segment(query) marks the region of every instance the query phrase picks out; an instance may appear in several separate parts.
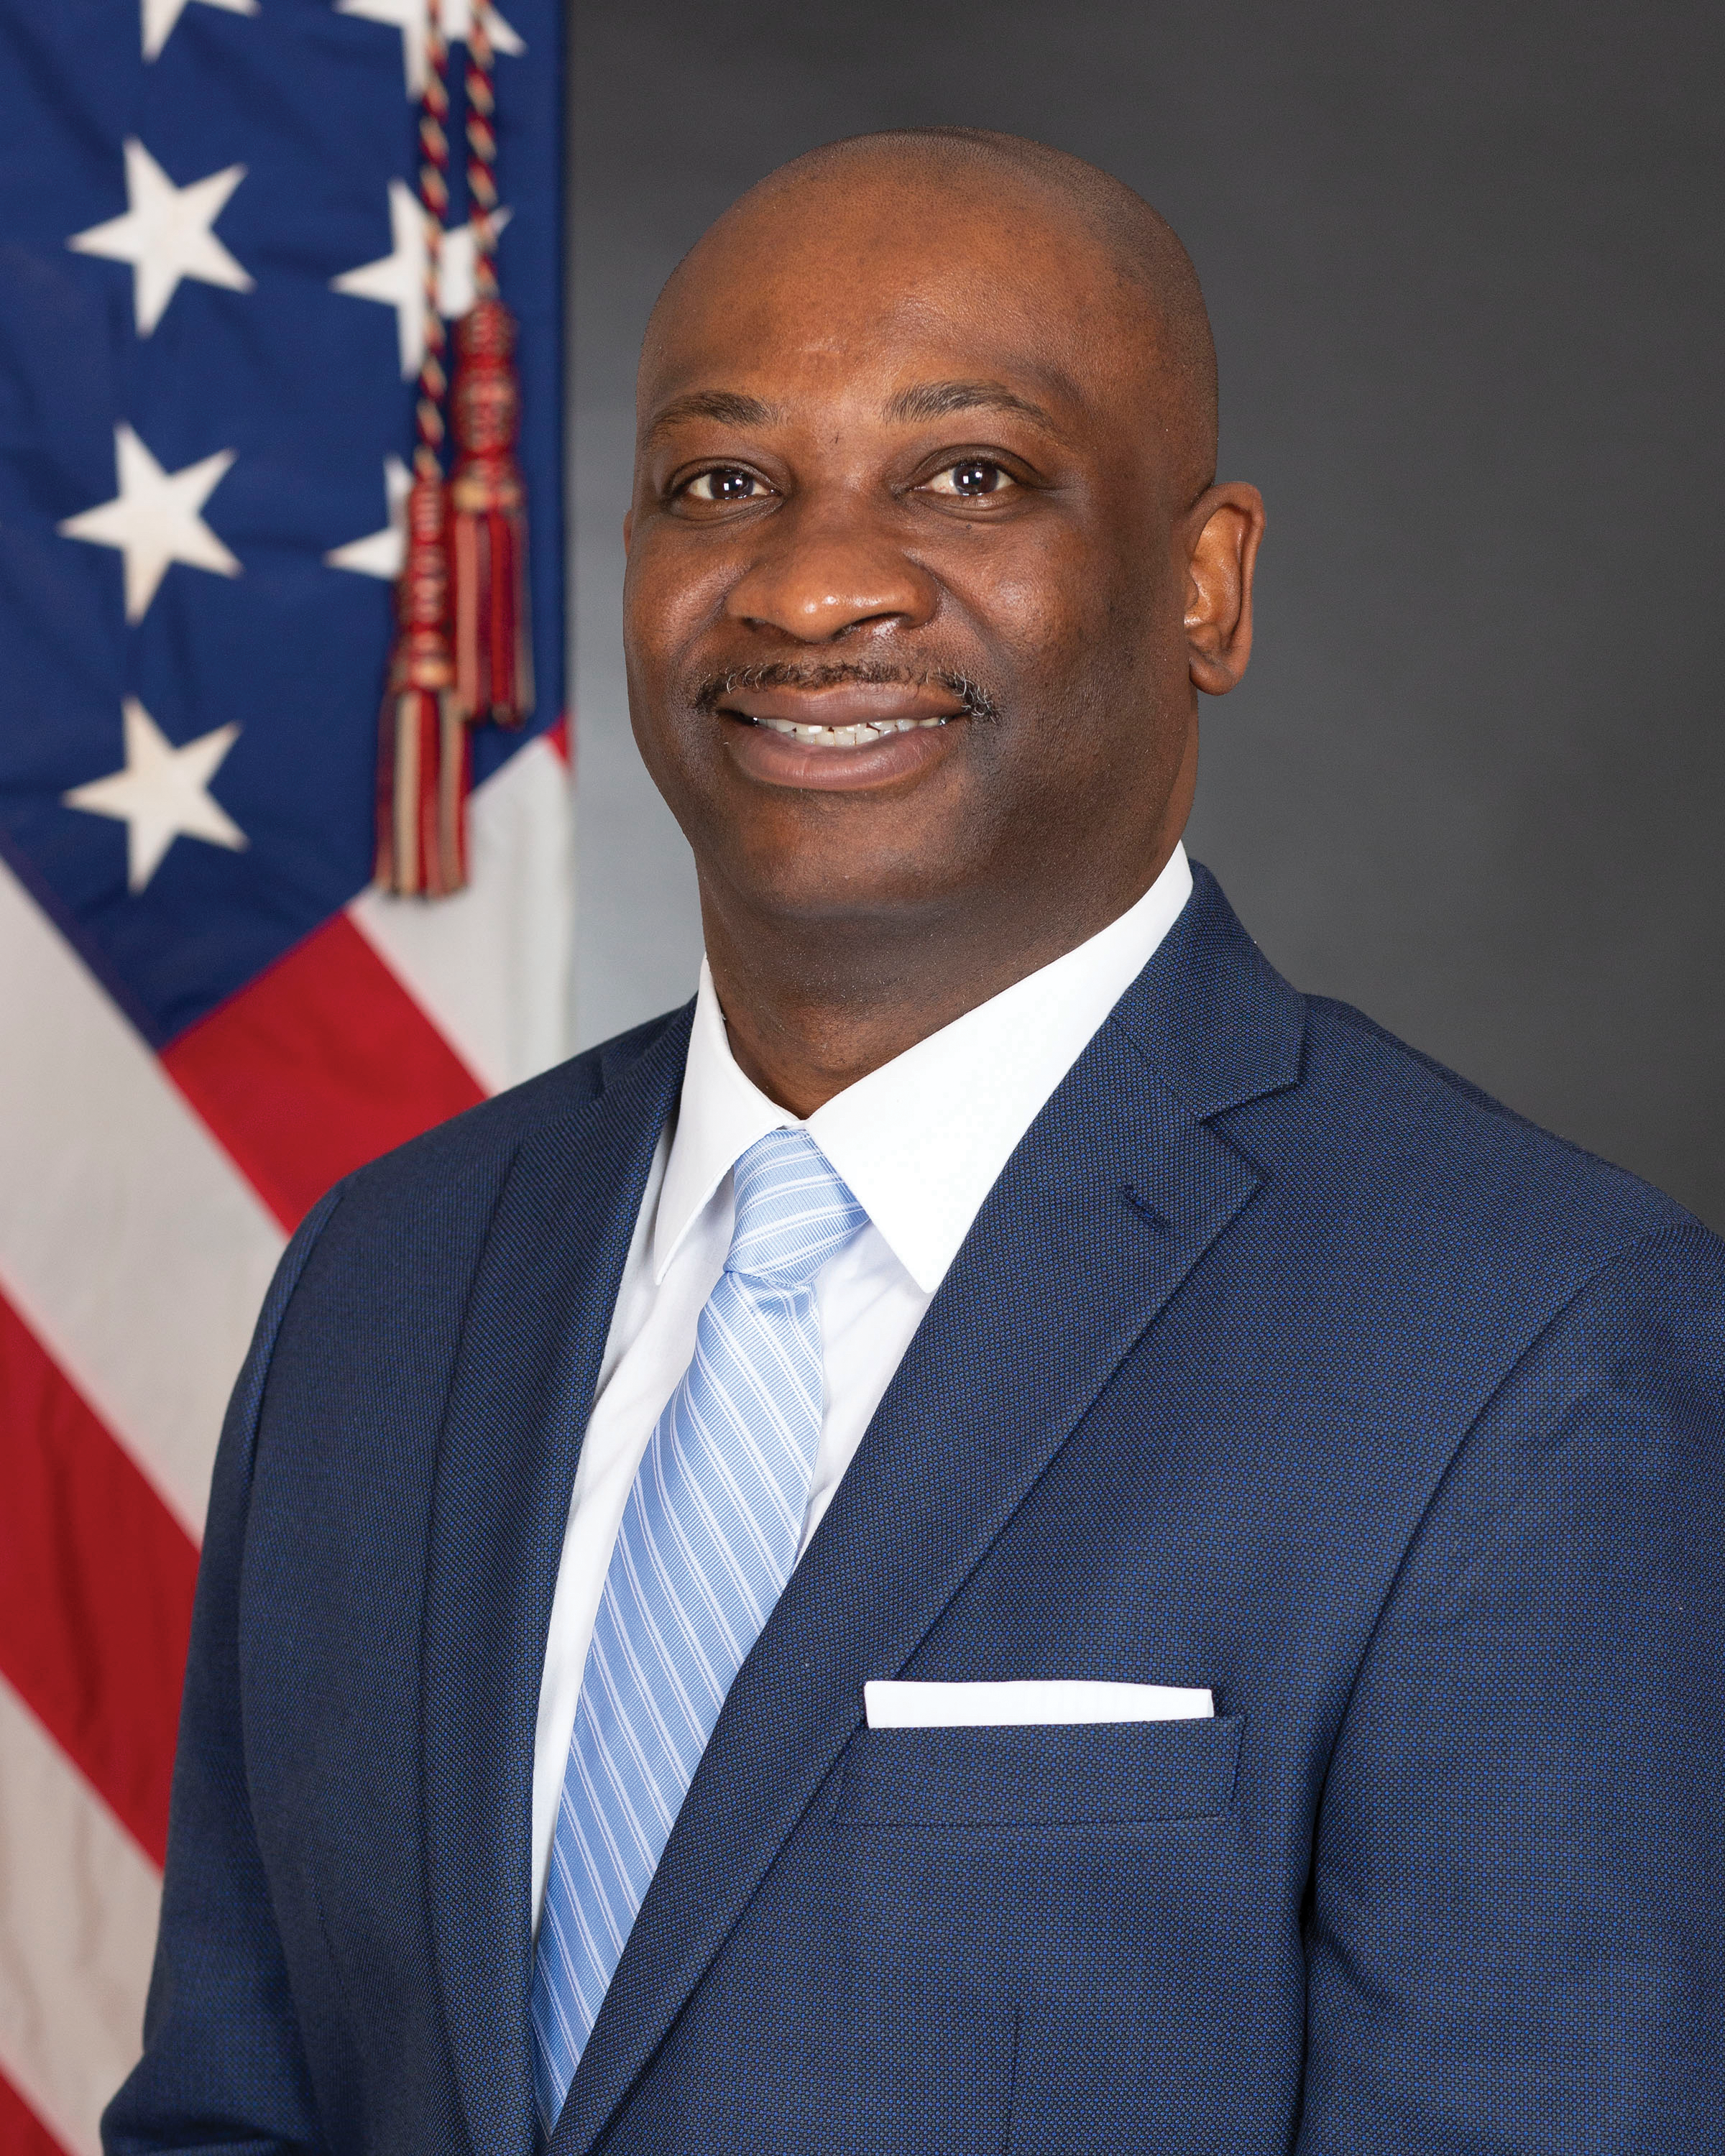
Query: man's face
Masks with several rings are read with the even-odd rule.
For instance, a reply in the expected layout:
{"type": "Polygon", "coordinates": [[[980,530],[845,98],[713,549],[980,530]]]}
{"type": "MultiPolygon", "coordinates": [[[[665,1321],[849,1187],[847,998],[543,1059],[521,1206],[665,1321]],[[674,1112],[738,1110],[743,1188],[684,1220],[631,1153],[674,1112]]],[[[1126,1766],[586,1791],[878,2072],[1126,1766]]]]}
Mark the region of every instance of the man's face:
{"type": "Polygon", "coordinates": [[[1061,911],[1101,873],[1141,888],[1184,821],[1196,735],[1184,613],[1190,551],[1176,449],[1165,441],[1153,310],[1093,240],[1027,190],[983,198],[972,177],[922,181],[864,167],[748,207],[703,243],[660,306],[644,355],[624,630],[633,721],[644,757],[694,847],[707,907],[831,927],[932,927],[978,904],[1061,911]]]}

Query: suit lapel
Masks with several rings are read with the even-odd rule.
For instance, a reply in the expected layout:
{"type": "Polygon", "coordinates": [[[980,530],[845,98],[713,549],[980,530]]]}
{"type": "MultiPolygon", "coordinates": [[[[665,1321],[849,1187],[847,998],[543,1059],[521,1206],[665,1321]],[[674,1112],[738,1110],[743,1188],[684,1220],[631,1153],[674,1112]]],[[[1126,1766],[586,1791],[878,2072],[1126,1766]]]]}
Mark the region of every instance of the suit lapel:
{"type": "Polygon", "coordinates": [[[470,1296],[439,1446],[433,1507],[423,1645],[424,1825],[429,1904],[437,1966],[461,2092],[475,2148],[528,2155],[535,2133],[529,2053],[531,1779],[540,1673],[574,1472],[625,1258],[655,1143],[680,1086],[690,1026],[684,1012],[602,1096],[531,1134],[515,1157],[495,1210],[470,1296]]]}
{"type": "Polygon", "coordinates": [[[1038,1118],[996,1185],[922,1322],[810,1548],[733,1684],[603,2003],[551,2145],[551,2156],[587,2156],[738,1918],[860,1720],[863,1682],[899,1673],[1126,1354],[1257,1185],[1251,1165],[1204,1123],[1205,1115],[1294,1081],[1304,1009],[1246,939],[1212,880],[1201,871],[1194,899],[1170,937],[1038,1118]]]}

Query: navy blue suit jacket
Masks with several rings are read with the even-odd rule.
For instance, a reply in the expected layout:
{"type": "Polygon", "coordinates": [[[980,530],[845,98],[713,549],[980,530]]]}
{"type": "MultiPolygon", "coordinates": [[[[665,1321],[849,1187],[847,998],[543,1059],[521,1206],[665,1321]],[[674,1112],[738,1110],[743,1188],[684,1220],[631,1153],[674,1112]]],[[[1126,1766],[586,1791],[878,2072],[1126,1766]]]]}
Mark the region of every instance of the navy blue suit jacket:
{"type": "MultiPolygon", "coordinates": [[[[1035,1122],[979,1214],[807,1553],[733,1686],[610,1989],[551,2147],[557,2155],[1146,2151],[1162,2156],[1702,2156],[1725,2143],[1724,1249],[1657,1193],[1531,1127],[1343,1006],[1301,998],[1268,967],[1204,872],[1181,921],[1035,1122]],[[868,1731],[865,1679],[1098,1678],[1214,1688],[1214,1721],[1046,1729],[868,1731]]],[[[530,2156],[529,1804],[537,1687],[570,1488],[633,1220],[685,1059],[686,1009],[475,1111],[349,1179],[308,1219],[285,1258],[223,1438],[200,1583],[146,2057],[107,2119],[109,2148],[530,2156]]]]}

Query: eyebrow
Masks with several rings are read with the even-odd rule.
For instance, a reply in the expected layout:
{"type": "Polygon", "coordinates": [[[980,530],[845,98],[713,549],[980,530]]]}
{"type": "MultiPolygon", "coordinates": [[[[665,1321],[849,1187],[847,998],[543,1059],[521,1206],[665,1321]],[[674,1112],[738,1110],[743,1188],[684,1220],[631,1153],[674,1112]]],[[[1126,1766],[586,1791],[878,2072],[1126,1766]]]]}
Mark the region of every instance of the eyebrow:
{"type": "MultiPolygon", "coordinates": [[[[971,410],[989,409],[1021,413],[1057,437],[1062,431],[1048,409],[995,380],[956,379],[913,385],[896,393],[885,407],[887,418],[905,422],[936,418],[971,410]]],[[[643,438],[648,443],[664,431],[687,421],[703,418],[738,427],[767,426],[783,416],[782,412],[757,398],[722,388],[689,393],[671,400],[655,415],[643,438]]]]}
{"type": "Polygon", "coordinates": [[[931,419],[973,409],[988,409],[1015,413],[1029,418],[1056,436],[1061,431],[1049,410],[998,382],[988,380],[952,380],[915,385],[896,394],[885,408],[889,418],[906,421],[931,419]]]}
{"type": "Polygon", "coordinates": [[[663,430],[690,419],[706,418],[735,426],[764,426],[780,416],[777,410],[758,398],[735,392],[716,389],[691,393],[674,398],[655,414],[644,438],[649,441],[663,430]]]}

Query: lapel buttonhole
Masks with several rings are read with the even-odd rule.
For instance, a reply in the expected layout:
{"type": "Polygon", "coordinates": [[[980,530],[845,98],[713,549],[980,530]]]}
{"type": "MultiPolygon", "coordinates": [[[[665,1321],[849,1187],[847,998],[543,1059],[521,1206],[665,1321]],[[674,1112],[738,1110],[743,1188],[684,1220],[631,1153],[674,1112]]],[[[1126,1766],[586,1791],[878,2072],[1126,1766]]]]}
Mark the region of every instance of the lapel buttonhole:
{"type": "Polygon", "coordinates": [[[1174,1232],[1173,1224],[1159,1209],[1140,1194],[1128,1182],[1122,1186],[1122,1194],[1128,1204],[1154,1231],[1163,1235],[1171,1235],[1174,1232]]]}

